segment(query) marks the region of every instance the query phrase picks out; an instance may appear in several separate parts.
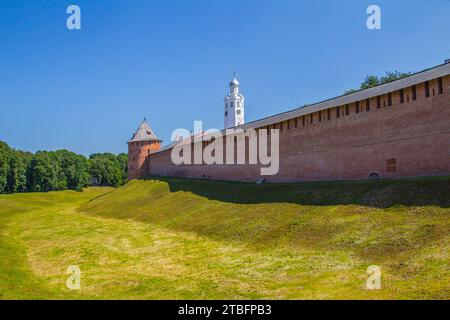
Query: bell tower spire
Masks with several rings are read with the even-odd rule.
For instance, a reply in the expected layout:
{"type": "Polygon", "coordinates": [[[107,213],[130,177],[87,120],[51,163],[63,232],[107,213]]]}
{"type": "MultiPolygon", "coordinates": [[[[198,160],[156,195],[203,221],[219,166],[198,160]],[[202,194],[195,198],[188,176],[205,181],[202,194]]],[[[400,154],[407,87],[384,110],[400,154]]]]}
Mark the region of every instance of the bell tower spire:
{"type": "Polygon", "coordinates": [[[230,89],[228,94],[224,97],[224,128],[229,128],[241,125],[245,123],[244,118],[244,96],[239,93],[239,87],[240,85],[236,77],[236,72],[233,72],[233,78],[229,85],[230,89]]]}

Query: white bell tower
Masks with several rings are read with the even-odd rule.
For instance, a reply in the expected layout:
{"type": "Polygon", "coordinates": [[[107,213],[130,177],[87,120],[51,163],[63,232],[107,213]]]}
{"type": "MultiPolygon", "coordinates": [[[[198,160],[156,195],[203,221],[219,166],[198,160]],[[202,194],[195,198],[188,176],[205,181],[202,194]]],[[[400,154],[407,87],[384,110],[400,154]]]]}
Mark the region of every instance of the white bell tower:
{"type": "Polygon", "coordinates": [[[243,95],[239,93],[239,83],[236,78],[236,74],[234,72],[234,79],[229,83],[230,88],[230,92],[225,96],[224,101],[224,129],[229,128],[241,125],[245,123],[244,116],[244,99],[243,95]]]}

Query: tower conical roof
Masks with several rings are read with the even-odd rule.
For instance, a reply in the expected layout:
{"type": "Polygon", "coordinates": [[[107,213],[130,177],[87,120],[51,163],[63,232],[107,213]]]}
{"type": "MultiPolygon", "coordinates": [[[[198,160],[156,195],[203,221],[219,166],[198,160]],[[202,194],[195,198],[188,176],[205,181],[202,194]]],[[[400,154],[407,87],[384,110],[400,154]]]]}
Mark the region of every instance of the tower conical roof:
{"type": "Polygon", "coordinates": [[[147,141],[161,141],[157,137],[153,130],[151,128],[146,119],[144,117],[144,119],[137,130],[133,135],[130,141],[128,142],[147,141]]]}

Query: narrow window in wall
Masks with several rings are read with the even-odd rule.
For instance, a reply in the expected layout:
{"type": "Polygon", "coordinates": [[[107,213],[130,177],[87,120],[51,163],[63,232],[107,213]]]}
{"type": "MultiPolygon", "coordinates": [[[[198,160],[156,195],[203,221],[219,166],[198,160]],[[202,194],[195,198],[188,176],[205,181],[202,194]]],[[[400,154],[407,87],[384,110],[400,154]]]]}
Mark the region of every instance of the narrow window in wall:
{"type": "Polygon", "coordinates": [[[439,79],[438,77],[438,94],[443,94],[443,80],[441,76],[439,79]]]}
{"type": "Polygon", "coordinates": [[[381,97],[379,96],[377,96],[377,108],[380,109],[381,107],[381,97]]]}
{"type": "Polygon", "coordinates": [[[331,118],[331,109],[327,109],[327,119],[330,120],[331,118]]]}
{"type": "Polygon", "coordinates": [[[388,106],[392,106],[392,94],[390,93],[388,93],[388,106]]]}
{"type": "Polygon", "coordinates": [[[366,99],[366,111],[370,111],[370,99],[368,99],[370,98],[366,99]]]}
{"type": "Polygon", "coordinates": [[[290,128],[290,120],[288,120],[287,123],[287,130],[291,129],[290,128]]]}
{"type": "Polygon", "coordinates": [[[339,118],[340,116],[340,109],[338,106],[336,109],[336,118],[339,118]]]}
{"type": "Polygon", "coordinates": [[[356,102],[355,108],[355,112],[358,113],[360,112],[360,107],[359,102],[360,101],[356,102]]]}
{"type": "Polygon", "coordinates": [[[397,163],[395,158],[393,159],[388,159],[386,162],[386,171],[389,172],[396,172],[396,165],[397,163]]]}
{"type": "Polygon", "coordinates": [[[294,127],[297,128],[298,126],[298,118],[295,118],[294,121],[294,127]]]}
{"type": "Polygon", "coordinates": [[[425,97],[429,97],[430,96],[429,83],[427,80],[425,83],[425,97]]]}
{"type": "Polygon", "coordinates": [[[310,122],[312,125],[313,121],[313,113],[311,113],[310,116],[310,122]]]}
{"type": "Polygon", "coordinates": [[[302,124],[304,127],[306,123],[305,116],[302,116],[302,124]]]}
{"type": "Polygon", "coordinates": [[[349,106],[347,103],[345,106],[345,115],[349,115],[349,106]]]}
{"type": "Polygon", "coordinates": [[[318,114],[318,119],[320,123],[322,120],[321,111],[319,111],[318,114]]]}
{"type": "Polygon", "coordinates": [[[280,132],[283,131],[283,122],[279,123],[280,128],[280,132]]]}
{"type": "Polygon", "coordinates": [[[405,90],[401,89],[399,90],[400,102],[400,103],[404,103],[404,91],[405,90]]]}
{"type": "Polygon", "coordinates": [[[412,86],[412,99],[413,101],[417,99],[416,85],[412,86]]]}

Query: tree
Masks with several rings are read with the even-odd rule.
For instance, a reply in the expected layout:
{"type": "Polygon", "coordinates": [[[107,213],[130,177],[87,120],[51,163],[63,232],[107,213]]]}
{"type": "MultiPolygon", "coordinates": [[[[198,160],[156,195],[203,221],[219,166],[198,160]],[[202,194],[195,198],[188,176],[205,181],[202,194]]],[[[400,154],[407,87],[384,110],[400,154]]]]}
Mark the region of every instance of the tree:
{"type": "Polygon", "coordinates": [[[112,186],[116,187],[124,184],[126,180],[126,175],[123,167],[124,165],[121,159],[122,157],[109,153],[105,153],[101,154],[92,154],[90,157],[90,171],[91,177],[96,179],[99,184],[105,186],[112,186]]]}
{"type": "Polygon", "coordinates": [[[361,91],[362,89],[366,89],[381,84],[380,80],[377,76],[373,75],[368,75],[361,84],[360,87],[361,91]]]}
{"type": "Polygon", "coordinates": [[[27,187],[29,191],[41,192],[45,192],[53,190],[60,190],[65,189],[64,186],[68,184],[64,181],[61,181],[62,177],[61,172],[62,172],[58,162],[53,154],[49,152],[43,151],[38,151],[33,157],[27,169],[27,187]]]}
{"type": "Polygon", "coordinates": [[[11,150],[7,144],[1,141],[0,142],[0,193],[6,192],[8,174],[9,170],[9,162],[10,154],[11,150]]]}
{"type": "MultiPolygon", "coordinates": [[[[412,73],[411,72],[403,73],[398,71],[390,72],[386,71],[385,75],[381,77],[375,76],[377,75],[368,75],[361,84],[359,90],[367,89],[372,87],[386,83],[406,77],[411,75],[412,73]]],[[[359,91],[355,89],[352,89],[347,91],[346,90],[345,94],[353,93],[354,92],[359,91]]]]}
{"type": "Polygon", "coordinates": [[[117,155],[117,159],[119,163],[121,168],[122,178],[123,183],[125,183],[127,181],[128,171],[128,155],[124,153],[121,153],[117,155]]]}
{"type": "Polygon", "coordinates": [[[59,163],[66,182],[66,188],[75,190],[80,191],[89,184],[89,166],[88,161],[85,157],[66,150],[59,150],[55,152],[55,154],[59,163]]]}
{"type": "Polygon", "coordinates": [[[27,177],[26,175],[27,171],[27,167],[32,158],[32,154],[30,153],[17,150],[13,150],[10,157],[9,162],[9,169],[7,187],[7,193],[23,192],[27,192],[27,177]]]}
{"type": "Polygon", "coordinates": [[[127,166],[128,159],[127,155],[123,153],[116,155],[110,153],[94,154],[88,159],[82,155],[79,155],[67,150],[59,150],[54,152],[40,151],[34,154],[10,148],[5,142],[0,141],[0,193],[30,192],[45,192],[49,191],[70,189],[80,191],[90,184],[90,178],[95,178],[100,185],[117,187],[125,183],[127,179],[127,166]]]}
{"type": "Polygon", "coordinates": [[[406,77],[410,76],[413,73],[411,72],[404,73],[397,71],[393,71],[395,72],[386,72],[384,76],[380,78],[380,84],[388,83],[389,82],[400,79],[406,77]]]}

